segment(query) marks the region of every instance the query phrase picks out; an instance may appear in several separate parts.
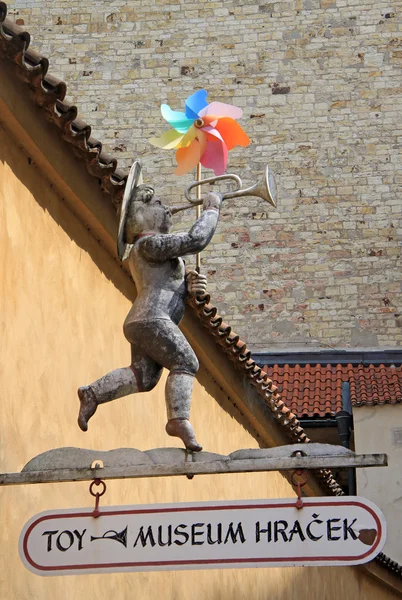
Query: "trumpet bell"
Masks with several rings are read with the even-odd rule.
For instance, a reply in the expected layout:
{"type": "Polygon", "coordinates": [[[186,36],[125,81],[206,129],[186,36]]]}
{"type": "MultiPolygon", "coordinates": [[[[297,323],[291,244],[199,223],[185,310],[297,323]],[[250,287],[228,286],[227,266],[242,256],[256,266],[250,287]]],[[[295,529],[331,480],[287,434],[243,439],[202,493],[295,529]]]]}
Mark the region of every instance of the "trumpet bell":
{"type": "Polygon", "coordinates": [[[277,207],[277,188],[275,178],[268,165],[266,165],[265,172],[259,182],[248,188],[235,191],[224,194],[224,199],[226,199],[244,196],[256,196],[266,201],[275,208],[277,207]]]}

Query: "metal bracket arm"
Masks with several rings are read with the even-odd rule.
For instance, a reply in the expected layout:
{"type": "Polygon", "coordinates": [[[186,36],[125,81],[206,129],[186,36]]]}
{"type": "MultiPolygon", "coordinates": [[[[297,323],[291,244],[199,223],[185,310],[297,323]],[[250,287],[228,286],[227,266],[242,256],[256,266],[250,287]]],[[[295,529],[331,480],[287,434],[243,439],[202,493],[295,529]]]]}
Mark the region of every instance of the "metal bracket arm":
{"type": "Polygon", "coordinates": [[[118,479],[175,476],[190,476],[208,474],[277,471],[301,469],[320,469],[373,467],[387,466],[387,454],[369,454],[357,455],[352,451],[336,445],[310,443],[305,445],[297,444],[268,449],[253,449],[239,450],[227,456],[205,452],[191,454],[191,461],[186,450],[177,448],[165,448],[149,450],[144,452],[134,449],[119,449],[106,452],[87,450],[76,448],[60,448],[48,451],[32,459],[21,472],[0,474],[0,486],[38,483],[88,481],[98,478],[105,479],[118,479]]]}

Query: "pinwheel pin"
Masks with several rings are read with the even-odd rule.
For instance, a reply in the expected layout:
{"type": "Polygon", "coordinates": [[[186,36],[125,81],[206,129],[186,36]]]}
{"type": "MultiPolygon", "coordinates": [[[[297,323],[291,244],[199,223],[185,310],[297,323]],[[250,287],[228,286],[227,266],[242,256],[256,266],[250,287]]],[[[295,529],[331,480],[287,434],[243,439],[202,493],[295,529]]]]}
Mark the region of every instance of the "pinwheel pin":
{"type": "Polygon", "coordinates": [[[208,103],[206,99],[208,94],[206,90],[199,90],[185,100],[185,112],[174,111],[166,104],[161,105],[162,116],[174,128],[165,132],[158,138],[151,138],[150,143],[157,147],[164,149],[176,149],[176,155],[177,167],[175,171],[175,175],[183,175],[189,172],[200,164],[207,168],[211,168],[217,176],[225,173],[228,159],[228,151],[237,146],[247,146],[251,141],[236,120],[242,116],[242,109],[234,106],[219,102],[208,103]]]}

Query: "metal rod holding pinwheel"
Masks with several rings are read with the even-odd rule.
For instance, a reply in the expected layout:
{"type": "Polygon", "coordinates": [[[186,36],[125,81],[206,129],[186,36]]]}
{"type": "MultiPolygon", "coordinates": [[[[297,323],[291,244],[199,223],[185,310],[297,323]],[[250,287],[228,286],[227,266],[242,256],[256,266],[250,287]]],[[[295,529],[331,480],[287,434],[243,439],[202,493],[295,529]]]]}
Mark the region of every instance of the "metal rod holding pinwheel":
{"type": "MultiPolygon", "coordinates": [[[[196,270],[199,274],[201,271],[201,254],[200,252],[196,254],[196,270]]],[[[201,164],[199,161],[197,165],[196,175],[196,179],[197,181],[201,181],[201,164]]],[[[196,207],[196,215],[197,221],[201,214],[201,206],[199,203],[196,207]]],[[[201,186],[197,186],[197,201],[201,201],[201,186]]]]}
{"type": "MultiPolygon", "coordinates": [[[[207,103],[207,90],[199,90],[185,100],[185,112],[174,111],[166,104],[161,104],[161,112],[163,117],[173,128],[158,138],[151,138],[150,143],[157,147],[164,149],[175,149],[177,165],[175,174],[179,176],[186,174],[196,168],[196,175],[197,181],[201,181],[201,166],[212,169],[216,176],[223,175],[226,170],[229,150],[239,145],[245,147],[250,143],[248,136],[236,121],[243,113],[242,109],[234,106],[219,102],[207,103]]],[[[200,253],[196,258],[197,271],[200,271],[200,253]]],[[[200,198],[200,187],[197,187],[198,200],[200,198]]],[[[200,209],[197,205],[197,219],[200,215],[200,209]]]]}

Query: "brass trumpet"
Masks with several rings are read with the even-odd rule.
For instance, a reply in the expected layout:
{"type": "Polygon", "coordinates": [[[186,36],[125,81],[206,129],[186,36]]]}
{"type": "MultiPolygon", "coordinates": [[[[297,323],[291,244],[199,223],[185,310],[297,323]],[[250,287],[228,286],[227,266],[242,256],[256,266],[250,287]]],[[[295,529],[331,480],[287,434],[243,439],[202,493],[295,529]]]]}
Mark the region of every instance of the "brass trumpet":
{"type": "Polygon", "coordinates": [[[275,179],[267,164],[263,176],[259,182],[248,188],[242,189],[242,181],[240,177],[234,174],[230,174],[204,179],[199,181],[195,181],[186,188],[185,196],[190,205],[171,207],[171,214],[173,215],[179,212],[203,204],[202,200],[193,201],[190,197],[190,193],[193,188],[206,184],[224,180],[231,180],[235,181],[238,187],[234,190],[226,192],[222,195],[222,200],[246,196],[255,196],[261,198],[276,208],[276,199],[277,195],[275,179]]]}

